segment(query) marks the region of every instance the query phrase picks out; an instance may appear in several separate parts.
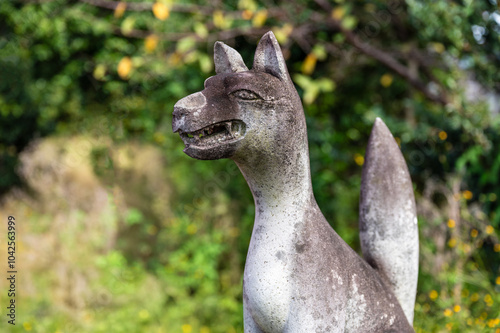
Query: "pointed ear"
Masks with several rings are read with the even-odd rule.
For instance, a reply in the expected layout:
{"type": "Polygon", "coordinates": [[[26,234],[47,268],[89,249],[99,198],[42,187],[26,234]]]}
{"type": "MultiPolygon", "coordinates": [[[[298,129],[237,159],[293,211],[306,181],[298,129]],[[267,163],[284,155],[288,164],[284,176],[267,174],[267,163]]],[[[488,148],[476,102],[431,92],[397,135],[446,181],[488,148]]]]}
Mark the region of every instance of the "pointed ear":
{"type": "Polygon", "coordinates": [[[215,70],[217,74],[224,73],[233,73],[237,72],[248,71],[248,69],[244,63],[241,56],[237,51],[232,48],[221,42],[216,42],[214,46],[214,56],[215,70]]]}
{"type": "Polygon", "coordinates": [[[272,31],[268,31],[261,39],[257,47],[254,58],[253,70],[268,73],[279,78],[281,80],[289,80],[289,76],[285,61],[279,45],[272,31]]]}

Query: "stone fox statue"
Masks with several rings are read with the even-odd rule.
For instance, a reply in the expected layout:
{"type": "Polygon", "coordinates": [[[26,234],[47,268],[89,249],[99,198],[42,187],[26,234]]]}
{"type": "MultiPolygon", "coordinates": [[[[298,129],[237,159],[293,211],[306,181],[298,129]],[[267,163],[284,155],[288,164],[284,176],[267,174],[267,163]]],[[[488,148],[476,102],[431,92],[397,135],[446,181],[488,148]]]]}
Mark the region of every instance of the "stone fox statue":
{"type": "Polygon", "coordinates": [[[312,191],[305,117],[300,99],[289,75],[282,53],[274,35],[270,32],[262,37],[257,48],[252,69],[248,70],[238,52],[221,42],[215,44],[215,67],[217,75],[205,80],[204,90],[185,97],[175,104],[173,116],[173,131],[178,132],[185,144],[184,152],[191,157],[204,160],[230,158],[238,165],[252,192],[256,208],[255,222],[246,261],[243,283],[244,331],[250,333],[298,332],[414,332],[412,326],[418,268],[418,235],[414,196],[407,166],[391,133],[380,119],[376,119],[369,141],[363,173],[360,206],[360,231],[364,260],[344,242],[328,223],[318,207],[312,191]]]}

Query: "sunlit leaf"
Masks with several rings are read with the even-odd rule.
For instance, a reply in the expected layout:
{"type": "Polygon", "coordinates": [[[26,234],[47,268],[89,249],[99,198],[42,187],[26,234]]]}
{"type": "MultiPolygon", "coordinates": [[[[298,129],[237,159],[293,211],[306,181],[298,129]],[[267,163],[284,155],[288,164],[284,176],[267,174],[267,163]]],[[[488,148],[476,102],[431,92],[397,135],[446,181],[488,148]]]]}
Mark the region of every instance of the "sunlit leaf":
{"type": "Polygon", "coordinates": [[[393,79],[392,75],[385,73],[387,74],[382,75],[382,78],[381,76],[380,81],[381,85],[387,88],[388,87],[392,84],[393,80],[393,79]]]}
{"type": "Polygon", "coordinates": [[[120,61],[117,67],[117,71],[119,75],[122,79],[127,79],[129,76],[132,69],[132,61],[130,57],[123,57],[120,61]]]}
{"type": "Polygon", "coordinates": [[[288,41],[288,39],[293,30],[293,25],[287,23],[282,26],[283,27],[275,28],[273,30],[273,34],[274,32],[276,38],[280,44],[286,44],[288,41]]]}
{"type": "Polygon", "coordinates": [[[104,77],[106,73],[106,66],[102,64],[98,64],[95,68],[93,72],[93,74],[94,78],[98,80],[102,80],[104,77]]]}
{"type": "Polygon", "coordinates": [[[314,70],[316,65],[317,59],[316,55],[313,53],[311,53],[307,55],[303,63],[302,62],[301,70],[303,74],[310,75],[314,70]]]}
{"type": "Polygon", "coordinates": [[[323,45],[318,44],[314,46],[312,52],[316,57],[317,59],[322,61],[326,59],[327,55],[327,53],[323,45]]]}
{"type": "Polygon", "coordinates": [[[267,10],[261,10],[257,12],[256,12],[252,20],[252,25],[255,27],[260,27],[264,25],[267,19],[267,14],[268,16],[267,10]]]}
{"type": "Polygon", "coordinates": [[[219,10],[215,10],[213,14],[213,23],[217,28],[222,29],[224,26],[225,17],[223,12],[219,10]]]}
{"type": "Polygon", "coordinates": [[[213,67],[213,63],[211,57],[205,54],[200,54],[198,58],[198,59],[202,72],[206,73],[210,73],[212,71],[213,67]]]}
{"type": "Polygon", "coordinates": [[[119,18],[123,16],[123,15],[126,10],[127,6],[125,2],[120,2],[116,7],[114,12],[114,16],[115,18],[119,18]]]}
{"type": "Polygon", "coordinates": [[[158,44],[159,39],[157,35],[153,34],[150,34],[144,41],[144,46],[147,52],[153,52],[156,48],[158,44]]]}
{"type": "Polygon", "coordinates": [[[165,20],[169,17],[170,13],[168,7],[164,4],[160,2],[155,2],[157,3],[153,4],[152,9],[154,16],[160,20],[165,20]]]}
{"type": "Polygon", "coordinates": [[[126,18],[125,18],[122,23],[121,26],[121,31],[124,35],[128,35],[134,28],[135,22],[135,18],[131,16],[130,16],[126,18]]]}
{"type": "Polygon", "coordinates": [[[444,52],[445,51],[445,47],[442,43],[436,42],[435,43],[431,43],[431,45],[434,51],[440,54],[444,52]]]}
{"type": "Polygon", "coordinates": [[[346,11],[345,7],[341,6],[343,7],[335,7],[332,11],[331,15],[333,19],[340,21],[344,16],[346,12],[346,11]]]}
{"type": "Polygon", "coordinates": [[[195,32],[200,38],[204,39],[208,36],[209,32],[205,24],[201,22],[196,22],[195,24],[194,22],[193,28],[195,32]]]}
{"type": "Polygon", "coordinates": [[[257,8],[257,4],[255,1],[251,0],[239,0],[238,3],[238,9],[243,10],[249,10],[252,12],[254,12],[257,8]]]}
{"type": "Polygon", "coordinates": [[[244,9],[246,10],[243,10],[241,15],[244,20],[250,20],[253,16],[253,11],[248,9],[244,9]]]}
{"type": "Polygon", "coordinates": [[[355,28],[358,22],[356,18],[356,17],[349,15],[351,16],[346,16],[342,21],[342,26],[346,29],[351,30],[355,28]]]}
{"type": "Polygon", "coordinates": [[[194,38],[192,37],[185,37],[178,41],[176,47],[176,51],[181,54],[186,53],[191,50],[193,49],[196,44],[196,42],[194,38]]]}

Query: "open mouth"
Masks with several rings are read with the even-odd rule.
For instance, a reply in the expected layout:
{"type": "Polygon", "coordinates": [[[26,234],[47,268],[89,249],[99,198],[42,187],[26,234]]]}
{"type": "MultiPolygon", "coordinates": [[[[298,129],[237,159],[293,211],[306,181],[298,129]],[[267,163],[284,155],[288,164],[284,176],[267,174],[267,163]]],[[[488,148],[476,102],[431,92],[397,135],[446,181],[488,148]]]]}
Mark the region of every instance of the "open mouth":
{"type": "Polygon", "coordinates": [[[217,123],[193,132],[181,132],[179,133],[186,146],[187,147],[191,146],[201,147],[199,148],[216,146],[222,144],[236,141],[244,137],[246,129],[245,125],[242,121],[236,120],[231,120],[217,123]]]}

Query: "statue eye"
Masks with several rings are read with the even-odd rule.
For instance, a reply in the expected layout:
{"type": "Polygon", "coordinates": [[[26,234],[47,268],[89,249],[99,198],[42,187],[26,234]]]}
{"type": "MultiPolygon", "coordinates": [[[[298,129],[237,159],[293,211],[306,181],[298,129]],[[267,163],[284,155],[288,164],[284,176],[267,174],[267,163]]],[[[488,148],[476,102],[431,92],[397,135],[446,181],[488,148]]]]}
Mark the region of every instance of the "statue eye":
{"type": "Polygon", "coordinates": [[[243,90],[238,90],[232,93],[233,96],[240,99],[245,100],[253,100],[262,99],[257,94],[248,90],[241,89],[243,90]]]}

